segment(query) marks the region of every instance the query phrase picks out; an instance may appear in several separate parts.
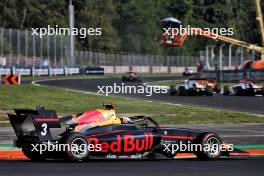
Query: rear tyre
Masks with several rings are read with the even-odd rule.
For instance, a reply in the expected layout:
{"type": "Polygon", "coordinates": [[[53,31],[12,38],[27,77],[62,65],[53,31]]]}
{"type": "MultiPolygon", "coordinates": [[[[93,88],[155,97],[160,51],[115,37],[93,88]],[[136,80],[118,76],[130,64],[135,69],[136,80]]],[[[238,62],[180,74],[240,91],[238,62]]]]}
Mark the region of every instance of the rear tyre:
{"type": "Polygon", "coordinates": [[[223,93],[226,97],[227,96],[231,93],[230,92],[229,86],[224,86],[223,90],[224,88],[223,93]]]}
{"type": "Polygon", "coordinates": [[[220,84],[216,84],[215,91],[216,93],[220,93],[221,91],[221,85],[220,84]]]}
{"type": "Polygon", "coordinates": [[[205,160],[216,160],[220,158],[221,154],[221,145],[223,142],[221,138],[217,135],[214,133],[206,133],[199,137],[197,143],[202,145],[201,146],[203,147],[203,151],[201,151],[195,152],[196,155],[198,159],[205,160]]]}
{"type": "Polygon", "coordinates": [[[213,96],[213,92],[212,88],[208,87],[206,89],[206,96],[213,96]]]}
{"type": "Polygon", "coordinates": [[[66,138],[64,143],[69,145],[69,150],[66,151],[66,159],[70,160],[71,161],[82,161],[89,157],[89,153],[88,146],[88,142],[85,136],[79,133],[73,132],[74,133],[70,133],[66,138]]]}
{"type": "Polygon", "coordinates": [[[186,94],[186,91],[184,86],[180,86],[178,89],[178,95],[183,96],[187,95],[186,94]]]}
{"type": "Polygon", "coordinates": [[[172,96],[176,95],[177,94],[177,90],[176,90],[175,86],[171,85],[170,88],[170,92],[168,93],[172,96]]]}
{"type": "Polygon", "coordinates": [[[34,150],[31,144],[25,144],[23,145],[22,146],[22,151],[25,156],[31,160],[36,161],[45,161],[46,159],[46,155],[44,151],[44,153],[40,153],[40,151],[35,151],[35,148],[34,150]]]}
{"type": "Polygon", "coordinates": [[[142,78],[139,76],[138,75],[137,80],[138,82],[142,82],[142,78]]]}
{"type": "Polygon", "coordinates": [[[242,94],[242,89],[239,85],[239,87],[235,87],[234,90],[235,95],[237,96],[241,96],[242,94]]]}
{"type": "Polygon", "coordinates": [[[126,76],[122,76],[122,82],[126,82],[127,81],[127,77],[126,76]]]}

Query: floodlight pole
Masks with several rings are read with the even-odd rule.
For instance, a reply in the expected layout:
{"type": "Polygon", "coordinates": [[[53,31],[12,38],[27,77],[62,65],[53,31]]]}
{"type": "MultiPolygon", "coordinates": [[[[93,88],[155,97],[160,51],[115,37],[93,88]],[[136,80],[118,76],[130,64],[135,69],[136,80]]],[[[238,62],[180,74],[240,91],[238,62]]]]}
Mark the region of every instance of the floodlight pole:
{"type": "Polygon", "coordinates": [[[74,26],[74,6],[72,4],[72,0],[70,0],[69,3],[69,8],[68,6],[69,12],[69,27],[70,31],[69,40],[69,62],[67,64],[71,66],[75,65],[74,47],[74,35],[73,37],[72,33],[74,26]]]}

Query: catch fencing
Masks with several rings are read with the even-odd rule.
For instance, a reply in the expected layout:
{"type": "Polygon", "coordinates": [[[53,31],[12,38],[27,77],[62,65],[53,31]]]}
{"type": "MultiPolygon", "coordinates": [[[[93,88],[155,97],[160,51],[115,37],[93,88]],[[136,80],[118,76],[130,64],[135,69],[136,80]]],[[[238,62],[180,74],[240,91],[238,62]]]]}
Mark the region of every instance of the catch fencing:
{"type": "Polygon", "coordinates": [[[138,66],[142,67],[146,66],[153,67],[157,66],[164,67],[194,67],[198,62],[203,61],[206,69],[209,70],[216,70],[220,68],[223,70],[228,69],[234,69],[235,67],[242,68],[243,62],[245,58],[253,61],[254,53],[248,53],[241,48],[229,45],[213,46],[205,46],[204,51],[198,51],[198,56],[182,56],[154,55],[146,54],[126,53],[122,52],[110,53],[102,51],[92,50],[83,51],[75,50],[73,55],[75,56],[73,62],[69,57],[69,36],[56,35],[50,36],[46,35],[41,38],[39,36],[33,35],[31,30],[24,30],[0,28],[0,66],[10,66],[14,65],[18,67],[47,67],[80,66],[102,66],[106,67],[113,66],[111,67],[124,66],[138,66]]]}

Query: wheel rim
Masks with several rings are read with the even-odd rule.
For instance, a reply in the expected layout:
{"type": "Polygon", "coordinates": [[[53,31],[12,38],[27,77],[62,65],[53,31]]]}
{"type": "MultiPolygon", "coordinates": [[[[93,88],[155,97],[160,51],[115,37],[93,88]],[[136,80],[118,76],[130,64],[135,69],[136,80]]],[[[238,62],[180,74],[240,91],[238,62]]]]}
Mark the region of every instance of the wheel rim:
{"type": "Polygon", "coordinates": [[[205,144],[208,145],[209,149],[210,150],[206,151],[210,157],[215,157],[219,155],[220,151],[220,144],[221,146],[219,139],[218,139],[215,137],[210,137],[206,142],[205,144]]]}
{"type": "Polygon", "coordinates": [[[87,150],[87,143],[85,139],[81,138],[78,138],[74,139],[71,143],[71,152],[74,157],[78,158],[82,158],[86,156],[88,151],[87,150]]]}

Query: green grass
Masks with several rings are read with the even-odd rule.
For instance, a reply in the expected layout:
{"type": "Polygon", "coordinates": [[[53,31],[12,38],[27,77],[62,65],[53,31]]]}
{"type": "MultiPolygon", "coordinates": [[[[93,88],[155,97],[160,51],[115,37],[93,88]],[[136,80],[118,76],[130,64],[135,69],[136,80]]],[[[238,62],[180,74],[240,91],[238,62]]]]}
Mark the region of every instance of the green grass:
{"type": "MultiPolygon", "coordinates": [[[[65,76],[66,75],[50,76],[34,76],[36,77],[28,76],[22,76],[22,80],[33,80],[31,81],[38,80],[55,79],[70,78],[79,78],[83,79],[88,78],[94,78],[111,77],[115,78],[117,77],[121,78],[123,75],[127,75],[125,73],[123,74],[113,74],[97,75],[73,75],[69,76],[71,75],[65,76]]],[[[157,77],[168,76],[174,76],[176,75],[161,73],[163,74],[148,74],[144,73],[142,74],[138,74],[144,78],[145,77],[149,77],[153,76],[157,77]]]]}
{"type": "Polygon", "coordinates": [[[34,86],[29,84],[23,84],[16,86],[1,86],[0,91],[0,120],[7,120],[6,112],[10,112],[13,108],[33,108],[37,105],[43,105],[47,108],[56,110],[60,114],[70,114],[73,112],[82,112],[90,109],[102,107],[101,106],[103,102],[116,104],[117,108],[117,113],[123,115],[135,115],[144,114],[153,116],[158,121],[165,124],[183,124],[188,123],[192,124],[211,123],[264,123],[264,118],[248,114],[224,110],[219,110],[207,108],[203,108],[188,106],[183,106],[171,105],[158,102],[147,102],[143,100],[129,99],[118,97],[108,97],[95,95],[63,90],[64,89],[38,86],[34,86]]]}

